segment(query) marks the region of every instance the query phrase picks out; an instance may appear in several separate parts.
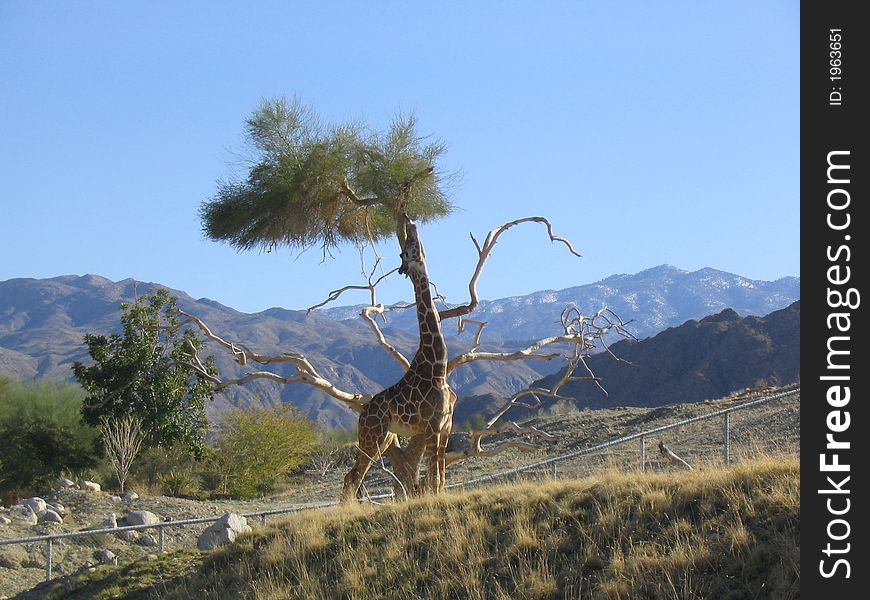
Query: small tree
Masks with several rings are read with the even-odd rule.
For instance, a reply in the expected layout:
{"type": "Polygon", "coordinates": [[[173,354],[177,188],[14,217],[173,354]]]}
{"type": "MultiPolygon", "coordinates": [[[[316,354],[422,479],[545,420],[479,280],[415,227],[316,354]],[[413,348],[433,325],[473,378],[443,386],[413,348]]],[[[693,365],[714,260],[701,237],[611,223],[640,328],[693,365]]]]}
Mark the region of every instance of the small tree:
{"type": "Polygon", "coordinates": [[[106,418],[101,422],[100,429],[103,439],[106,454],[116,473],[121,494],[125,491],[125,483],[132,464],[138,454],[145,439],[146,433],[142,426],[142,419],[132,415],[127,416],[106,418]]]}
{"type": "Polygon", "coordinates": [[[292,474],[313,449],[316,442],[315,424],[291,406],[286,405],[272,409],[252,408],[244,411],[237,409],[229,411],[219,425],[211,459],[214,473],[221,475],[223,492],[245,498],[271,493],[278,482],[292,474]]]}
{"type": "Polygon", "coordinates": [[[201,362],[195,355],[203,344],[192,329],[181,329],[176,315],[177,301],[163,288],[154,293],[121,305],[123,334],[110,336],[87,334],[84,338],[94,365],[86,366],[78,361],[73,364],[73,374],[88,394],[82,406],[82,415],[85,422],[98,427],[105,419],[122,418],[134,415],[140,420],[146,446],[168,446],[180,442],[197,457],[202,456],[207,425],[204,409],[204,400],[212,397],[213,391],[208,383],[194,374],[203,372],[216,373],[211,356],[201,362]]]}

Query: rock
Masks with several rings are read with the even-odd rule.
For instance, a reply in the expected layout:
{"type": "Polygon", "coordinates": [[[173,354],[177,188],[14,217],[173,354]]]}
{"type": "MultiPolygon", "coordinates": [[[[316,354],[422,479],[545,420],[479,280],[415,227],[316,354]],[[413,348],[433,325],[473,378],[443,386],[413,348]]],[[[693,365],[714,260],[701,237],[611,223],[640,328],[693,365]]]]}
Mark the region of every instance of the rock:
{"type": "Polygon", "coordinates": [[[105,549],[95,552],[94,555],[95,559],[100,563],[105,564],[117,564],[117,557],[112,551],[105,549]]]}
{"type": "Polygon", "coordinates": [[[50,509],[62,516],[64,516],[68,513],[63,505],[57,502],[46,502],[46,509],[50,509]]]}
{"type": "Polygon", "coordinates": [[[63,519],[58,513],[51,509],[46,509],[37,513],[38,523],[63,523],[63,519]]]}
{"type": "Polygon", "coordinates": [[[122,499],[120,496],[116,495],[113,495],[109,497],[112,502],[119,503],[123,500],[122,499]]]}
{"type": "Polygon", "coordinates": [[[46,509],[46,502],[42,498],[36,497],[32,497],[22,501],[21,504],[30,507],[34,513],[38,513],[46,509]]]}
{"type": "Polygon", "coordinates": [[[69,479],[65,478],[59,478],[56,482],[56,487],[59,489],[71,489],[75,488],[75,482],[69,479]]]}
{"type": "Polygon", "coordinates": [[[100,484],[90,481],[84,480],[78,482],[78,488],[84,491],[97,492],[101,490],[100,484]]]}
{"type": "Polygon", "coordinates": [[[110,513],[104,520],[99,523],[99,528],[117,528],[118,525],[115,513],[110,513]]]}
{"type": "Polygon", "coordinates": [[[10,510],[9,515],[12,520],[19,521],[28,524],[35,525],[38,521],[36,514],[29,506],[23,504],[14,507],[10,510]]]}
{"type": "Polygon", "coordinates": [[[153,525],[160,522],[160,517],[149,511],[141,510],[139,511],[133,511],[127,514],[124,518],[125,524],[129,526],[140,525],[153,525]]]}
{"type": "Polygon", "coordinates": [[[139,494],[134,491],[129,491],[124,493],[121,497],[123,501],[130,502],[139,499],[139,494]]]}
{"type": "Polygon", "coordinates": [[[141,535],[139,531],[135,530],[120,531],[116,535],[125,541],[132,543],[136,543],[140,541],[141,535]]]}
{"type": "Polygon", "coordinates": [[[6,525],[11,523],[11,520],[8,518],[4,516],[0,515],[0,525],[6,525]]]}
{"type": "Polygon", "coordinates": [[[247,525],[246,518],[236,513],[228,513],[223,515],[220,519],[205,529],[197,541],[197,546],[200,550],[211,551],[221,545],[234,541],[238,534],[251,531],[251,527],[247,525]]]}
{"type": "Polygon", "coordinates": [[[149,547],[156,547],[159,545],[159,541],[151,534],[146,534],[141,537],[140,542],[141,545],[149,547]]]}

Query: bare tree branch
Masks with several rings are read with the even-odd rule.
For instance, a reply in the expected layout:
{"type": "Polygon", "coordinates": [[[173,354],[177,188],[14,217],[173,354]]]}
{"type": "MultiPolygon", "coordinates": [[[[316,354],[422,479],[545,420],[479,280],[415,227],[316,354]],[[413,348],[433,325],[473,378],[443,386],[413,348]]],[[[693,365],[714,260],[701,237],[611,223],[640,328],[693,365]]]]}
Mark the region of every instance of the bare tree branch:
{"type": "Polygon", "coordinates": [[[529,442],[518,440],[509,440],[487,450],[483,449],[482,442],[484,438],[507,432],[511,432],[519,434],[552,438],[553,436],[534,427],[522,427],[511,421],[504,423],[498,427],[485,429],[472,432],[469,447],[463,451],[447,453],[445,459],[447,465],[474,457],[487,457],[494,456],[510,448],[525,450],[536,450],[538,446],[529,442]]]}
{"type": "Polygon", "coordinates": [[[471,238],[478,252],[478,261],[468,285],[470,299],[467,304],[451,308],[441,312],[441,320],[465,315],[475,310],[479,303],[477,284],[484,266],[501,234],[513,227],[522,223],[533,222],[545,224],[551,241],[564,243],[570,252],[577,257],[581,256],[566,239],[555,235],[551,223],[545,217],[533,216],[512,221],[490,231],[486,237],[482,247],[471,233],[471,238]]]}
{"type": "Polygon", "coordinates": [[[693,466],[685,460],[677,455],[672,451],[664,445],[663,441],[660,441],[658,446],[661,454],[672,463],[680,466],[689,470],[693,470],[693,466]]]}
{"type": "MultiPolygon", "coordinates": [[[[393,273],[399,270],[397,267],[380,276],[377,280],[373,281],[374,268],[371,275],[370,273],[367,285],[348,285],[330,292],[327,298],[323,301],[312,306],[307,309],[309,313],[315,309],[320,308],[337,299],[345,292],[352,290],[368,290],[370,293],[370,299],[372,307],[377,305],[376,292],[376,287],[380,282],[393,273]]],[[[377,267],[377,263],[381,260],[378,258],[375,265],[375,270],[377,267]]]]}
{"type": "Polygon", "coordinates": [[[380,328],[371,314],[383,315],[386,309],[381,305],[371,306],[363,308],[360,314],[365,321],[370,325],[379,343],[388,353],[392,357],[403,366],[406,371],[410,366],[410,361],[393,346],[387,342],[380,328]]]}
{"type": "Polygon", "coordinates": [[[256,379],[265,379],[282,384],[297,382],[308,384],[343,402],[356,412],[360,412],[363,406],[371,399],[371,395],[346,392],[336,387],[332,382],[321,376],[305,355],[298,353],[284,353],[279,356],[269,356],[253,353],[244,346],[225,340],[213,333],[209,327],[200,319],[181,310],[177,310],[178,314],[186,318],[179,326],[191,323],[196,325],[205,336],[230,351],[240,365],[244,366],[250,361],[262,364],[289,363],[296,368],[296,375],[283,376],[267,371],[255,371],[238,378],[227,380],[221,380],[207,373],[198,357],[194,351],[194,364],[188,365],[196,370],[198,375],[211,382],[217,391],[221,390],[231,385],[243,385],[256,379]]]}
{"type": "Polygon", "coordinates": [[[512,421],[497,427],[498,422],[508,411],[517,406],[534,409],[542,405],[542,398],[567,399],[559,393],[562,387],[571,381],[592,381],[607,395],[599,377],[594,374],[586,361],[589,352],[600,344],[617,360],[621,360],[604,344],[603,337],[612,332],[622,337],[634,339],[633,335],[625,329],[626,323],[606,307],[591,316],[585,316],[574,306],[564,309],[560,319],[564,334],[539,340],[520,350],[505,353],[479,352],[473,350],[479,342],[481,326],[478,330],[473,348],[448,362],[448,373],[460,365],[476,360],[510,361],[515,360],[551,360],[559,357],[566,361],[566,367],[559,378],[548,387],[528,387],[513,394],[489,420],[483,429],[473,431],[470,445],[465,451],[449,453],[448,464],[479,456],[492,456],[510,448],[528,450],[536,448],[536,444],[516,439],[505,441],[489,449],[484,449],[482,445],[484,438],[507,431],[512,431],[521,435],[550,435],[534,428],[522,428],[512,421]],[[556,344],[568,344],[571,349],[568,354],[560,353],[540,354],[541,348],[556,344]],[[586,373],[585,377],[574,375],[575,370],[582,366],[586,373]]]}

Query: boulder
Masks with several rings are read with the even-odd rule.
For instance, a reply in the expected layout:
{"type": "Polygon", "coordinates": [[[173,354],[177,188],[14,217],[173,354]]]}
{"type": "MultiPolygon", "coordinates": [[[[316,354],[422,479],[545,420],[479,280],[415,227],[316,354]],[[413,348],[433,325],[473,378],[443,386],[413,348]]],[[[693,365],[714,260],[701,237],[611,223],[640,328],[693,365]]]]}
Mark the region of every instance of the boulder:
{"type": "Polygon", "coordinates": [[[84,480],[78,482],[78,486],[80,490],[94,492],[100,492],[101,488],[100,484],[90,481],[84,480]]]}
{"type": "Polygon", "coordinates": [[[11,523],[11,520],[8,518],[4,516],[0,515],[0,525],[6,525],[11,523]]]}
{"type": "Polygon", "coordinates": [[[56,482],[56,487],[59,489],[71,489],[75,488],[75,482],[69,479],[65,478],[59,478],[56,482]]]}
{"type": "Polygon", "coordinates": [[[25,499],[20,504],[30,507],[34,513],[38,513],[46,509],[46,501],[41,498],[37,497],[33,497],[25,499]]]}
{"type": "Polygon", "coordinates": [[[234,541],[240,533],[251,531],[251,527],[247,525],[246,518],[236,513],[228,513],[223,515],[220,519],[205,529],[197,541],[197,546],[200,550],[209,551],[213,550],[219,546],[234,541]]]}
{"type": "Polygon", "coordinates": [[[124,524],[128,526],[141,525],[154,525],[161,522],[160,518],[152,512],[144,510],[137,511],[133,511],[127,514],[124,518],[124,524]]]}
{"type": "Polygon", "coordinates": [[[159,543],[158,539],[154,536],[150,534],[144,534],[140,539],[139,543],[144,546],[151,547],[158,547],[159,543]]]}
{"type": "Polygon", "coordinates": [[[128,530],[126,531],[122,531],[115,534],[120,538],[131,543],[136,543],[140,541],[141,535],[138,530],[128,530]]]}
{"type": "Polygon", "coordinates": [[[121,497],[123,501],[130,502],[139,499],[140,496],[134,491],[129,491],[124,493],[121,497]]]}
{"type": "Polygon", "coordinates": [[[63,518],[58,513],[53,510],[49,509],[45,509],[37,513],[37,518],[39,523],[63,523],[63,518]]]}
{"type": "Polygon", "coordinates": [[[66,509],[63,505],[58,502],[46,502],[46,509],[50,509],[62,516],[65,516],[67,513],[66,509]]]}
{"type": "Polygon", "coordinates": [[[9,515],[12,520],[19,521],[28,524],[35,525],[38,521],[36,514],[29,506],[21,504],[14,507],[9,511],[9,515]]]}

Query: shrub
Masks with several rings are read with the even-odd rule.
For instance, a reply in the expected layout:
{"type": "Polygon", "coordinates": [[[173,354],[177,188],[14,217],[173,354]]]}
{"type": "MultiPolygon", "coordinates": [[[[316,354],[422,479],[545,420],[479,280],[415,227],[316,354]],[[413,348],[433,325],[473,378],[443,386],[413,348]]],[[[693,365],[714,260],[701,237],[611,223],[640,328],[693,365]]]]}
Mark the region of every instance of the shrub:
{"type": "Polygon", "coordinates": [[[315,448],[316,434],[316,425],[297,410],[288,405],[272,409],[255,408],[245,411],[236,409],[227,413],[217,429],[214,447],[208,459],[210,465],[209,476],[221,478],[221,491],[244,498],[256,497],[273,492],[277,484],[287,478],[315,448]]]}
{"type": "Polygon", "coordinates": [[[58,476],[70,472],[95,467],[99,460],[93,445],[82,442],[69,427],[55,423],[46,418],[27,416],[17,416],[3,420],[0,424],[0,448],[4,449],[0,457],[0,490],[5,492],[19,490],[39,491],[47,489],[58,476]]]}
{"type": "Polygon", "coordinates": [[[92,469],[99,464],[99,452],[96,443],[98,436],[97,430],[82,423],[79,416],[85,392],[77,385],[44,381],[36,382],[22,382],[0,376],[0,449],[0,490],[5,492],[30,490],[37,491],[49,486],[56,477],[92,469]]]}

